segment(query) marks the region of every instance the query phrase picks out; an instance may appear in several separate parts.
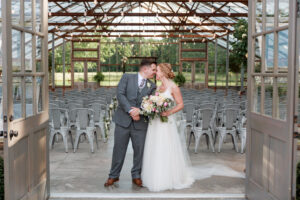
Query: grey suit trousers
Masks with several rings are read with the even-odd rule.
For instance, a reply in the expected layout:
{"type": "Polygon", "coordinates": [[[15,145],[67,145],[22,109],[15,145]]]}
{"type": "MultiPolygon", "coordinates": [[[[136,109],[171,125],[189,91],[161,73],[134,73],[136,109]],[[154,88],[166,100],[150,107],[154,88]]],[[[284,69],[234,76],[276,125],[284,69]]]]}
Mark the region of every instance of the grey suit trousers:
{"type": "Polygon", "coordinates": [[[137,129],[134,127],[134,123],[131,123],[129,127],[123,127],[117,124],[116,124],[114,136],[114,142],[113,155],[111,169],[109,174],[109,178],[116,178],[120,176],[120,174],[124,161],[129,141],[129,139],[131,139],[132,145],[134,151],[134,155],[133,166],[131,170],[132,179],[133,178],[140,178],[141,176],[141,172],[143,156],[145,140],[146,136],[147,129],[137,129]]]}

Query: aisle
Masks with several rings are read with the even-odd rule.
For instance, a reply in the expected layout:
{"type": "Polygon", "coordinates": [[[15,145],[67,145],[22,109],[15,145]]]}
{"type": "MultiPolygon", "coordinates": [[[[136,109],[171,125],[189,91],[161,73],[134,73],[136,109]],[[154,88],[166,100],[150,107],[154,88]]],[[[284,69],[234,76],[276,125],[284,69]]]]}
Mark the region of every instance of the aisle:
{"type": "Polygon", "coordinates": [[[214,195],[227,194],[237,194],[242,197],[244,193],[244,177],[245,155],[233,151],[231,142],[225,143],[222,153],[212,153],[206,149],[206,145],[202,144],[198,154],[194,154],[191,147],[190,154],[193,166],[196,170],[197,174],[197,179],[192,188],[185,189],[181,190],[167,191],[160,193],[151,193],[145,188],[138,188],[132,185],[131,180],[130,171],[132,166],[133,152],[130,142],[127,152],[119,183],[112,187],[106,188],[103,185],[107,178],[110,167],[113,144],[113,135],[111,132],[110,137],[107,143],[100,142],[100,147],[93,155],[89,150],[89,144],[85,141],[81,143],[76,153],[70,152],[65,154],[62,142],[55,143],[53,150],[50,150],[50,176],[51,194],[62,197],[75,195],[78,199],[82,195],[88,197],[106,195],[115,196],[116,193],[119,198],[134,195],[142,195],[136,198],[143,198],[143,196],[156,195],[178,194],[178,193],[192,196],[198,194],[207,195],[216,194],[214,195]]]}

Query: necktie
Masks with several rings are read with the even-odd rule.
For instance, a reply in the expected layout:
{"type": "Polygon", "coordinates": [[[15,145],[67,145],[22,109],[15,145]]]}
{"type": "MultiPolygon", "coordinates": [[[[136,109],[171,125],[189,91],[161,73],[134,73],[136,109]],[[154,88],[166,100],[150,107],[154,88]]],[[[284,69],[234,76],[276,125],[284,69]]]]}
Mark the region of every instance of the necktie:
{"type": "Polygon", "coordinates": [[[146,80],[147,79],[142,79],[142,80],[139,86],[141,89],[143,87],[146,80]]]}

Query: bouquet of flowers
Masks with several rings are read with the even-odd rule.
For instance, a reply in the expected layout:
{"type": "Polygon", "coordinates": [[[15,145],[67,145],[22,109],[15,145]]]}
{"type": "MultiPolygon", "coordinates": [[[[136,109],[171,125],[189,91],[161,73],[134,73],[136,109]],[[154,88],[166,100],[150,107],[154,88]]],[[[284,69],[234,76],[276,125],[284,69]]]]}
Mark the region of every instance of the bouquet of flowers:
{"type": "Polygon", "coordinates": [[[162,113],[166,111],[172,106],[174,102],[170,98],[166,98],[164,95],[157,92],[156,91],[155,95],[145,96],[143,99],[141,106],[141,112],[140,114],[145,116],[149,118],[149,119],[153,119],[157,117],[160,117],[161,121],[164,122],[168,122],[168,117],[166,116],[161,116],[161,112],[162,113]]]}

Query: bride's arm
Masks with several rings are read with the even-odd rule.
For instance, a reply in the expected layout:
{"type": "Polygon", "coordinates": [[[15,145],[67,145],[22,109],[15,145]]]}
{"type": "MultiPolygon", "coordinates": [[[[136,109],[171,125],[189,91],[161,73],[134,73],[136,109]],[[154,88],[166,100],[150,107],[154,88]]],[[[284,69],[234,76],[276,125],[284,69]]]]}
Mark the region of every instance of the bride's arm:
{"type": "Polygon", "coordinates": [[[175,101],[177,105],[171,109],[167,111],[162,113],[161,115],[164,116],[168,116],[173,114],[183,109],[184,107],[184,105],[182,95],[180,90],[178,86],[176,85],[172,87],[172,93],[175,101]]]}

